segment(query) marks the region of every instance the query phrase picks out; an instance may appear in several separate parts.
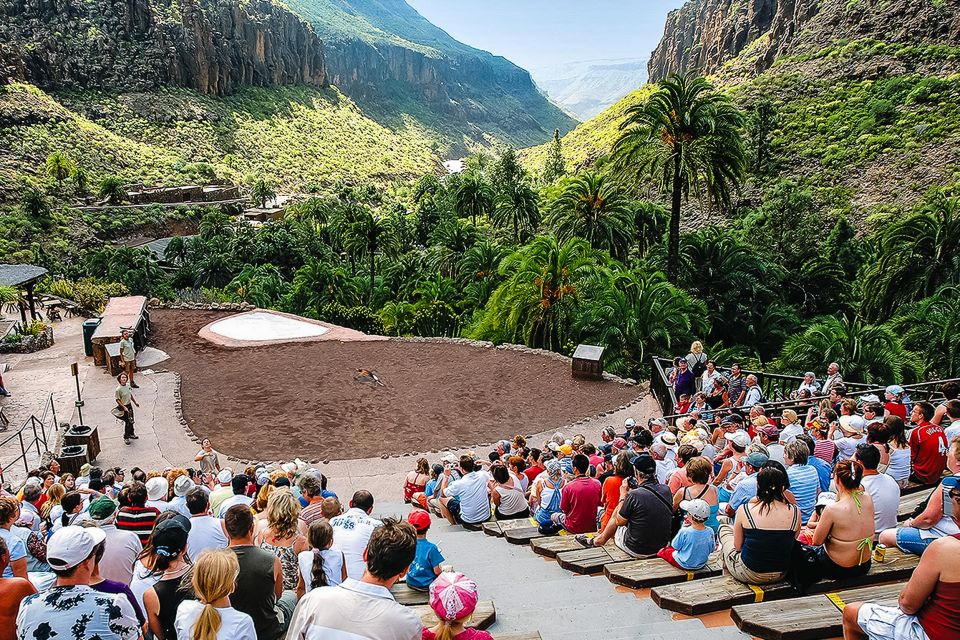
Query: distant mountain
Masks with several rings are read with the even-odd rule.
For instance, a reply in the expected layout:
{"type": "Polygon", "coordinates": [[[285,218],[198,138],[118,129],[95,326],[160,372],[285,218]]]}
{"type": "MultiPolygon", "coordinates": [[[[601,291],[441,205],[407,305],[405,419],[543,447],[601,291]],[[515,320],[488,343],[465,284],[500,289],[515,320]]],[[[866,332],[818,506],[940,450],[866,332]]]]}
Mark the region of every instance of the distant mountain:
{"type": "MultiPolygon", "coordinates": [[[[650,58],[649,75],[653,82],[674,73],[706,74],[745,111],[768,101],[775,111],[768,146],[773,159],[768,173],[806,186],[825,208],[864,227],[872,217],[909,209],[935,189],[960,193],[960,4],[935,0],[690,0],[667,17],[664,37],[650,58]]],[[[647,84],[563,137],[562,144],[568,169],[590,168],[609,152],[628,110],[647,101],[657,86],[647,84]]],[[[521,152],[521,157],[531,170],[541,170],[549,154],[549,144],[521,152]]]]}
{"type": "Polygon", "coordinates": [[[428,128],[440,133],[450,146],[449,153],[465,152],[471,144],[488,142],[492,137],[519,147],[549,140],[556,128],[565,134],[577,123],[540,94],[527,71],[503,58],[461,43],[423,17],[403,0],[287,0],[286,6],[311,23],[324,44],[330,82],[352,98],[368,113],[389,126],[401,123],[404,116],[411,116],[428,128]]]}
{"type": "Polygon", "coordinates": [[[581,120],[591,119],[647,81],[647,59],[643,58],[582,61],[530,69],[538,86],[545,91],[550,99],[581,120]]]}

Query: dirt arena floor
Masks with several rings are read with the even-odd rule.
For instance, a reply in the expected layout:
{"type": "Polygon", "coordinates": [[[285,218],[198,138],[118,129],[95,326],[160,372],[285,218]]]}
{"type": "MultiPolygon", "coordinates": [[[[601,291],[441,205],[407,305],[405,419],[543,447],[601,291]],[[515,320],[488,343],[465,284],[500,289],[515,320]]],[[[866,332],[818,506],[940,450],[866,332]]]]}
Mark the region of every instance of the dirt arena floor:
{"type": "Polygon", "coordinates": [[[171,355],[158,367],[181,373],[183,414],[197,435],[209,437],[219,451],[243,458],[267,460],[289,458],[292,452],[304,459],[351,459],[485,443],[517,433],[530,434],[550,429],[623,405],[639,395],[639,388],[611,382],[574,380],[566,363],[534,355],[459,345],[398,342],[310,342],[230,349],[212,344],[196,335],[201,327],[229,313],[153,309],[150,344],[171,355]],[[355,381],[353,372],[359,366],[376,372],[386,385],[381,387],[355,381]]]}

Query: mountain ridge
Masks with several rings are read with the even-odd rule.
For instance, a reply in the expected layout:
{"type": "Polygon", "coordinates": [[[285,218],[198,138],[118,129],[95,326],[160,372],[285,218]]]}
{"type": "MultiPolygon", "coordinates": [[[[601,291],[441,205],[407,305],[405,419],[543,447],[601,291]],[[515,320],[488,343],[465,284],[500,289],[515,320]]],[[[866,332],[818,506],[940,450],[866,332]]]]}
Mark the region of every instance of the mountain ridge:
{"type": "Polygon", "coordinates": [[[577,61],[564,64],[532,68],[530,72],[538,86],[555,102],[582,121],[595,116],[646,81],[648,58],[620,58],[577,61]]]}
{"type": "MultiPolygon", "coordinates": [[[[816,4],[816,13],[798,23],[793,17],[815,5],[803,0],[755,0],[750,7],[777,6],[783,13],[769,16],[767,30],[750,40],[731,38],[730,34],[752,34],[750,23],[728,13],[730,6],[747,6],[727,0],[692,0],[672,14],[664,37],[650,63],[651,81],[673,72],[704,73],[748,113],[760,101],[769,100],[777,113],[769,144],[777,165],[772,176],[758,176],[748,199],[759,196],[765,181],[780,177],[810,189],[827,213],[850,216],[861,228],[896,211],[908,210],[926,197],[931,189],[960,190],[960,10],[955,5],[932,0],[824,0],[816,4]],[[933,15],[940,21],[929,31],[924,28],[933,15]],[[697,58],[689,54],[703,51],[715,53],[697,58]],[[681,16],[690,21],[678,26],[681,16]]],[[[609,152],[628,108],[645,101],[656,87],[655,83],[639,89],[562,139],[568,169],[590,167],[609,152]]],[[[548,144],[520,153],[529,168],[539,170],[547,156],[548,144]]]]}

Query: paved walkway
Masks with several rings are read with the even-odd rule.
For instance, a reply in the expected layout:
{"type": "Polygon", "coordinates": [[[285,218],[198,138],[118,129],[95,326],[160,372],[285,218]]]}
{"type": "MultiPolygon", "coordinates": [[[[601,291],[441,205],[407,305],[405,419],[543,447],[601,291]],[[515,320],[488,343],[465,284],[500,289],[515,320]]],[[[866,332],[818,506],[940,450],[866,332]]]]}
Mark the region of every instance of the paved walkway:
{"type": "MultiPolygon", "coordinates": [[[[745,640],[748,636],[739,632],[729,619],[723,620],[728,625],[708,629],[701,620],[677,616],[656,606],[646,593],[615,586],[603,576],[579,576],[560,568],[556,561],[536,555],[530,548],[510,544],[505,540],[466,530],[436,518],[427,537],[440,546],[448,564],[474,579],[479,586],[481,600],[494,600],[498,620],[490,630],[493,635],[539,630],[543,640],[582,640],[586,638],[602,638],[606,640],[663,640],[683,638],[702,640],[745,640]]],[[[378,516],[405,516],[410,507],[401,503],[375,504],[374,511],[378,516]]]]}

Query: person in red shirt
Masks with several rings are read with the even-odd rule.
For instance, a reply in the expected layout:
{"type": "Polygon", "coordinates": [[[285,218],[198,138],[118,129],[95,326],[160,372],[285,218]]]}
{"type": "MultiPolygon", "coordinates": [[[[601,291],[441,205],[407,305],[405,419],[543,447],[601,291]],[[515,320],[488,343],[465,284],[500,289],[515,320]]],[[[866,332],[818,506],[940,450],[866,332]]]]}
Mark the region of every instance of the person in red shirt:
{"type": "Polygon", "coordinates": [[[531,487],[534,481],[545,469],[542,464],[540,449],[535,448],[531,448],[527,460],[527,466],[522,473],[529,479],[529,484],[531,487]]]}
{"type": "Polygon", "coordinates": [[[897,415],[906,422],[906,407],[902,401],[904,390],[900,385],[891,385],[885,388],[885,415],[897,415]]]}
{"type": "Polygon", "coordinates": [[[926,485],[938,484],[946,466],[948,445],[943,428],[930,422],[936,412],[934,406],[928,402],[916,402],[911,415],[911,419],[916,425],[909,435],[909,443],[911,450],[911,461],[913,469],[910,479],[916,482],[926,485]]]}
{"type": "Polygon", "coordinates": [[[571,534],[595,533],[597,529],[597,514],[601,499],[601,486],[598,480],[587,475],[590,467],[589,459],[584,454],[577,454],[573,458],[574,479],[566,484],[562,489],[560,506],[562,514],[558,514],[557,523],[564,527],[571,534]]]}
{"type": "MultiPolygon", "coordinates": [[[[883,606],[871,603],[855,602],[847,604],[843,610],[843,624],[844,638],[851,640],[895,640],[924,637],[930,640],[953,640],[960,637],[960,533],[935,540],[926,548],[917,567],[900,593],[897,606],[883,606]]],[[[953,503],[953,518],[960,526],[960,487],[949,490],[949,498],[953,503]]]]}

